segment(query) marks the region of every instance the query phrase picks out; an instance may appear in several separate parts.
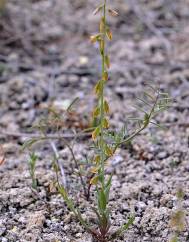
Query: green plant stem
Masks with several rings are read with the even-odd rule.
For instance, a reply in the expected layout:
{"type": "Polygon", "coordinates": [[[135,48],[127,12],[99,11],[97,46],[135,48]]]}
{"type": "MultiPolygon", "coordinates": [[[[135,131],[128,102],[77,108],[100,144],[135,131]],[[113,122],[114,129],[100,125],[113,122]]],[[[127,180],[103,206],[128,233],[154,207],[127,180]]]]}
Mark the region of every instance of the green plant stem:
{"type": "Polygon", "coordinates": [[[68,148],[69,149],[72,156],[73,160],[75,164],[75,166],[78,171],[77,173],[79,176],[81,184],[82,185],[84,194],[87,200],[89,199],[89,195],[87,189],[82,175],[80,171],[79,164],[78,160],[76,158],[72,147],[66,142],[66,144],[68,148]]]}
{"type": "Polygon", "coordinates": [[[146,125],[144,125],[139,129],[138,129],[131,135],[127,138],[116,144],[115,148],[114,149],[114,153],[120,145],[123,144],[127,143],[133,140],[133,138],[134,138],[146,128],[146,125]]]}
{"type": "Polygon", "coordinates": [[[127,230],[128,230],[128,229],[133,223],[135,219],[135,217],[133,214],[128,220],[128,222],[122,226],[114,233],[110,236],[110,240],[113,240],[117,238],[118,237],[127,230]]]}
{"type": "Polygon", "coordinates": [[[104,152],[103,154],[104,146],[104,130],[103,126],[104,112],[104,80],[103,80],[105,69],[105,44],[106,26],[106,0],[104,0],[103,12],[104,24],[103,40],[103,49],[99,51],[103,51],[101,52],[102,60],[102,78],[101,85],[100,102],[100,141],[101,159],[101,163],[102,181],[102,188],[104,191],[105,183],[105,175],[104,158],[104,152]]]}
{"type": "Polygon", "coordinates": [[[148,127],[149,123],[151,123],[152,116],[156,105],[157,105],[158,100],[159,96],[159,91],[158,94],[153,105],[149,114],[148,113],[148,118],[142,126],[142,127],[138,129],[131,135],[127,138],[116,144],[116,145],[114,149],[114,153],[116,151],[118,147],[122,144],[127,143],[129,142],[139,134],[147,127],[148,127]]]}
{"type": "Polygon", "coordinates": [[[78,171],[78,173],[82,187],[83,187],[83,191],[86,198],[88,198],[88,194],[86,186],[82,175],[80,171],[79,164],[79,163],[75,156],[73,149],[69,143],[63,138],[59,137],[59,139],[62,139],[64,143],[68,148],[71,154],[73,160],[75,164],[75,166],[78,171]]]}

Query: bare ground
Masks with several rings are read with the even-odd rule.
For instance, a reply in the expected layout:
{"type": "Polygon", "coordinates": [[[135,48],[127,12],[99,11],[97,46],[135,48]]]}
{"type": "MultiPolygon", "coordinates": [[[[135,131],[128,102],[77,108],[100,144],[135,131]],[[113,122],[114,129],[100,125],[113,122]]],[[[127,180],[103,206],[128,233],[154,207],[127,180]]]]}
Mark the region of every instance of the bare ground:
{"type": "MultiPolygon", "coordinates": [[[[18,133],[31,133],[30,129],[33,123],[46,115],[45,107],[52,101],[56,106],[64,106],[76,97],[80,98],[76,117],[66,120],[64,130],[78,129],[87,125],[88,115],[94,103],[93,88],[100,70],[100,61],[96,47],[89,43],[89,35],[97,31],[98,16],[93,16],[92,12],[98,1],[74,1],[12,1],[8,3],[6,11],[0,18],[0,101],[1,105],[0,114],[0,138],[2,146],[6,154],[5,162],[0,168],[0,242],[30,242],[39,241],[44,242],[91,241],[90,237],[75,220],[73,215],[67,209],[61,197],[52,187],[55,176],[52,167],[52,152],[48,142],[35,146],[39,158],[36,171],[38,182],[38,193],[31,189],[31,182],[27,162],[28,152],[21,152],[21,147],[26,139],[25,135],[19,137],[18,133]]],[[[143,90],[144,82],[153,82],[160,85],[162,89],[167,91],[175,100],[171,109],[158,117],[157,121],[164,123],[167,128],[166,132],[151,127],[134,140],[130,147],[122,147],[111,162],[109,170],[114,172],[112,192],[110,198],[110,203],[112,214],[113,229],[126,221],[131,211],[135,210],[136,218],[134,224],[124,236],[117,241],[130,242],[167,242],[172,231],[169,225],[170,216],[176,206],[176,190],[179,185],[184,189],[185,195],[183,203],[183,207],[186,212],[186,229],[181,234],[180,241],[185,242],[189,241],[188,225],[189,221],[188,211],[189,207],[189,105],[189,46],[188,42],[189,36],[188,22],[189,18],[189,1],[166,0],[142,1],[109,1],[111,5],[119,11],[119,16],[115,19],[108,19],[114,34],[113,41],[109,47],[111,59],[111,76],[105,93],[111,104],[112,127],[120,127],[132,111],[131,106],[138,94],[143,90]]],[[[94,215],[91,211],[81,195],[77,177],[73,173],[73,163],[69,152],[62,142],[56,142],[66,172],[67,182],[70,186],[70,195],[74,196],[75,203],[79,205],[84,216],[94,222],[94,215]]],[[[79,159],[86,156],[89,139],[79,139],[74,148],[79,159]]]]}

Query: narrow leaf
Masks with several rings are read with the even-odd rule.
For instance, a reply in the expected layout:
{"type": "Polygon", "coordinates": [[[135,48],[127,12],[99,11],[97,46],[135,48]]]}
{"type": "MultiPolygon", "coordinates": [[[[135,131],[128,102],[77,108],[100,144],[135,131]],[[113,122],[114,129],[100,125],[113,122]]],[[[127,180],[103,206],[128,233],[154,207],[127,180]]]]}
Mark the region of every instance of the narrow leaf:
{"type": "Polygon", "coordinates": [[[90,184],[93,185],[97,185],[97,184],[99,180],[99,176],[95,176],[90,180],[90,184]]]}
{"type": "Polygon", "coordinates": [[[77,96],[71,103],[68,107],[67,110],[68,112],[71,111],[71,110],[73,106],[79,99],[77,96]]]}
{"type": "Polygon", "coordinates": [[[108,12],[111,16],[115,17],[119,15],[117,11],[112,9],[108,9],[108,12]]]}
{"type": "Polygon", "coordinates": [[[95,140],[100,133],[100,127],[98,127],[93,131],[92,135],[92,139],[95,140]]]}
{"type": "Polygon", "coordinates": [[[102,190],[98,192],[98,198],[100,210],[104,211],[106,208],[106,203],[107,203],[105,194],[103,190],[102,190]]]}
{"type": "Polygon", "coordinates": [[[154,125],[163,130],[167,130],[165,129],[167,128],[155,122],[151,121],[149,122],[154,125]]]}
{"type": "Polygon", "coordinates": [[[133,216],[131,216],[126,224],[125,224],[119,229],[114,233],[112,234],[111,239],[114,239],[121,235],[124,231],[128,230],[128,229],[133,223],[135,219],[135,217],[133,216]]]}
{"type": "Polygon", "coordinates": [[[98,6],[94,11],[93,14],[96,15],[97,14],[102,10],[103,6],[104,5],[102,5],[98,6]]]}

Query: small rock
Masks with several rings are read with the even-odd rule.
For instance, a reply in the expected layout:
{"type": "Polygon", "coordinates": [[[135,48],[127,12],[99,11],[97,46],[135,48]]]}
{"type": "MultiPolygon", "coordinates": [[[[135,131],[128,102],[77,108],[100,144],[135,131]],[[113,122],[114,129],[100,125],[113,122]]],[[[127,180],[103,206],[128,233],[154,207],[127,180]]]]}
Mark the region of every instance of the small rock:
{"type": "Polygon", "coordinates": [[[42,227],[45,221],[44,211],[38,211],[36,212],[35,212],[31,215],[29,219],[27,227],[28,226],[29,228],[34,227],[38,227],[36,228],[42,227]]]}
{"type": "Polygon", "coordinates": [[[9,240],[4,237],[2,237],[2,242],[9,242],[7,241],[9,240]]]}
{"type": "Polygon", "coordinates": [[[160,202],[160,203],[163,207],[164,206],[171,208],[173,207],[174,197],[173,195],[169,194],[165,194],[161,197],[160,202]]]}
{"type": "Polygon", "coordinates": [[[162,160],[163,159],[165,159],[168,155],[166,151],[161,151],[163,152],[159,152],[157,156],[158,158],[162,160]]]}
{"type": "Polygon", "coordinates": [[[145,209],[147,206],[144,202],[140,201],[137,203],[137,207],[141,209],[141,210],[145,210],[145,209]]]}
{"type": "Polygon", "coordinates": [[[3,233],[6,231],[6,227],[5,226],[0,224],[0,236],[4,234],[3,233]]]}

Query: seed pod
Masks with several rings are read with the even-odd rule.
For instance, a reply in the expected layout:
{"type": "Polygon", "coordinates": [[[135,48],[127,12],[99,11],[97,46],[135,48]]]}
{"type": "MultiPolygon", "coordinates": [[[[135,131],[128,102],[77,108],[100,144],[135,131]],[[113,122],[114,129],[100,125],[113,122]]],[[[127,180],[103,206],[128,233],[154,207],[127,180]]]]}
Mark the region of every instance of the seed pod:
{"type": "Polygon", "coordinates": [[[105,63],[108,69],[110,68],[110,59],[108,55],[106,55],[105,58],[105,63]]]}
{"type": "Polygon", "coordinates": [[[93,185],[97,185],[99,178],[98,176],[94,176],[90,181],[90,184],[93,185]]]}
{"type": "Polygon", "coordinates": [[[103,80],[106,81],[108,80],[108,72],[105,71],[103,74],[103,80]]]}
{"type": "Polygon", "coordinates": [[[97,128],[93,131],[92,135],[92,139],[95,140],[100,133],[100,127],[95,127],[97,128]]]}
{"type": "Polygon", "coordinates": [[[98,155],[94,158],[93,162],[94,160],[94,163],[99,164],[100,162],[100,155],[98,155]]]}
{"type": "Polygon", "coordinates": [[[97,36],[96,35],[92,35],[91,37],[90,35],[90,39],[91,43],[95,43],[97,40],[97,36]]]}
{"type": "Polygon", "coordinates": [[[102,17],[100,23],[99,27],[100,33],[104,33],[105,27],[105,21],[104,17],[102,17]]]}
{"type": "Polygon", "coordinates": [[[99,168],[98,166],[96,167],[91,168],[90,172],[96,174],[98,172],[99,168]]]}
{"type": "Polygon", "coordinates": [[[0,146],[0,165],[2,165],[5,161],[5,154],[2,146],[0,146]]]}
{"type": "Polygon", "coordinates": [[[105,154],[110,157],[113,156],[113,150],[107,145],[105,149],[105,154]]]}
{"type": "Polygon", "coordinates": [[[98,117],[100,113],[100,108],[98,107],[96,107],[93,112],[93,118],[98,117]]]}
{"type": "Polygon", "coordinates": [[[99,42],[100,48],[100,52],[103,57],[104,51],[104,40],[102,38],[99,42]]]}
{"type": "Polygon", "coordinates": [[[99,80],[95,86],[94,90],[95,92],[95,94],[99,95],[101,91],[101,80],[99,80]]]}
{"type": "Polygon", "coordinates": [[[108,28],[106,31],[106,35],[109,40],[111,41],[113,37],[113,35],[110,29],[108,28]]]}
{"type": "Polygon", "coordinates": [[[105,118],[103,121],[103,128],[107,129],[108,127],[109,129],[109,123],[107,119],[105,118]]]}
{"type": "Polygon", "coordinates": [[[104,104],[104,109],[105,113],[109,113],[110,111],[109,105],[107,101],[105,99],[104,104]]]}
{"type": "Polygon", "coordinates": [[[108,9],[108,12],[111,16],[115,17],[119,15],[117,11],[112,9],[108,9]]]}
{"type": "Polygon", "coordinates": [[[99,34],[95,34],[97,35],[91,35],[90,38],[91,43],[95,43],[100,40],[100,36],[102,35],[99,34]]]}

